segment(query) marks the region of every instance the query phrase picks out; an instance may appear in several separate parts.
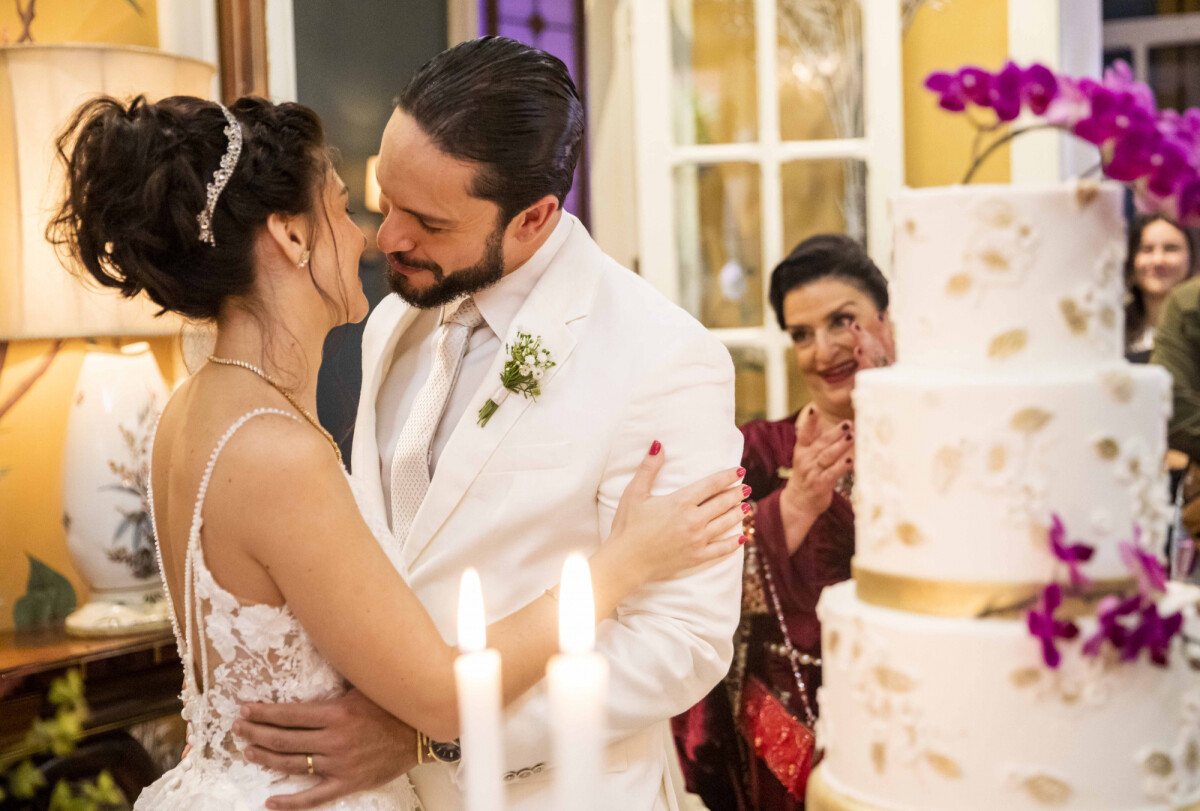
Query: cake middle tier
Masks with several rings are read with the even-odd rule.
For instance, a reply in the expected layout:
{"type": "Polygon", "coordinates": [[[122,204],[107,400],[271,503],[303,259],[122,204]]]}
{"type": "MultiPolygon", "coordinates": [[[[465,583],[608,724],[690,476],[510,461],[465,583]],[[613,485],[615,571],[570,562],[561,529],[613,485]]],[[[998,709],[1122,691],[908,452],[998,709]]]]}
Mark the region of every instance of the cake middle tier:
{"type": "Polygon", "coordinates": [[[1136,527],[1145,548],[1161,551],[1169,518],[1167,482],[1163,470],[1171,378],[1164,369],[1118,363],[1073,373],[1013,376],[950,374],[901,366],[859,373],[854,394],[856,413],[855,507],[856,519],[856,571],[863,600],[924,613],[967,616],[1021,602],[1054,578],[1064,582],[1068,572],[1052,553],[1047,533],[1056,514],[1064,524],[1069,542],[1086,542],[1096,550],[1085,571],[1099,589],[1118,586],[1129,576],[1119,553],[1119,542],[1133,540],[1136,527]]]}

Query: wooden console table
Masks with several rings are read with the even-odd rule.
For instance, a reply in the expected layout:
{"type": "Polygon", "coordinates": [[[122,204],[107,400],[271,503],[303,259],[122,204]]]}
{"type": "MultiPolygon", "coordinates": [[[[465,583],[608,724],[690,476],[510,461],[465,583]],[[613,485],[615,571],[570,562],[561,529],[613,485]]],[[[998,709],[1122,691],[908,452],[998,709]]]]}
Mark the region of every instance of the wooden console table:
{"type": "MultiPolygon", "coordinates": [[[[149,764],[149,757],[122,730],[139,723],[179,714],[182,672],[173,636],[169,629],[158,633],[122,637],[83,639],[70,637],[61,629],[35,633],[0,632],[0,751],[22,755],[29,754],[16,751],[35,717],[50,715],[53,709],[46,698],[51,682],[71,668],[78,668],[84,678],[84,694],[91,710],[77,754],[61,760],[77,762],[53,764],[49,767],[74,775],[101,768],[120,771],[122,763],[137,760],[149,764]],[[129,758],[130,747],[136,747],[135,758],[129,758]]],[[[136,796],[143,784],[154,778],[144,766],[133,773],[113,774],[128,796],[136,796]]]]}

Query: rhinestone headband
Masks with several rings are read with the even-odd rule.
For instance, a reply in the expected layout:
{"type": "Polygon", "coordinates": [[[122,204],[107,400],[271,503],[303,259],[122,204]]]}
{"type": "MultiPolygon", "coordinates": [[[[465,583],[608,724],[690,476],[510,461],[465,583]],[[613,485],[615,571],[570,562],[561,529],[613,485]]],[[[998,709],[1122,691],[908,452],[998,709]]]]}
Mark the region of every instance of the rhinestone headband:
{"type": "Polygon", "coordinates": [[[196,217],[200,228],[199,240],[215,247],[215,239],[211,226],[212,218],[218,198],[228,182],[238,161],[242,148],[242,131],[240,123],[224,105],[219,105],[228,123],[224,129],[224,133],[228,141],[227,149],[220,161],[219,167],[215,172],[212,181],[207,184],[205,209],[196,217]]]}

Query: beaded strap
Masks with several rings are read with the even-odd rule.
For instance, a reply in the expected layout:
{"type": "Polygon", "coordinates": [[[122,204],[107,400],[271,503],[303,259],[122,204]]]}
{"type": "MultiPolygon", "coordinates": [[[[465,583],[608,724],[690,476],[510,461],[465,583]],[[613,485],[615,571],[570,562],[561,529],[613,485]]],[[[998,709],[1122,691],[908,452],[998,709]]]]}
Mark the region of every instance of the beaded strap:
{"type": "Polygon", "coordinates": [[[756,508],[744,520],[744,533],[747,537],[747,553],[753,555],[763,576],[775,615],[782,634],[783,644],[772,646],[772,652],[781,654],[788,660],[805,714],[806,721],[810,729],[814,726],[816,719],[810,700],[808,691],[799,669],[800,665],[822,666],[822,660],[796,650],[792,643],[788,627],[766,557],[759,554],[755,538],[756,532],[755,524],[756,508]]]}

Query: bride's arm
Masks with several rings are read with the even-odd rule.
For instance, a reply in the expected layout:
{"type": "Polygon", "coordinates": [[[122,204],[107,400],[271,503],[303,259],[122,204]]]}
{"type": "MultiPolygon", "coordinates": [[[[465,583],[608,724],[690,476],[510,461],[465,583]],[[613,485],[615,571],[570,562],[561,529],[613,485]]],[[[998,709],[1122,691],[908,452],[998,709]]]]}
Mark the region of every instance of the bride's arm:
{"type": "MultiPolygon", "coordinates": [[[[358,689],[394,716],[440,740],[456,738],[458,725],[453,663],[457,651],[445,643],[425,609],[391,564],[363,520],[350,489],[324,440],[307,426],[266,419],[232,440],[210,491],[207,510],[233,510],[222,525],[239,527],[236,537],[222,540],[238,543],[269,573],[287,604],[324,656],[358,689]]],[[[721,540],[740,519],[742,493],[736,471],[724,471],[670,496],[649,499],[650,488],[662,457],[649,457],[630,488],[623,519],[614,523],[613,536],[591,557],[598,620],[610,614],[623,599],[648,582],[724,556],[737,547],[721,540]]],[[[507,704],[541,680],[557,642],[557,602],[547,594],[488,628],[489,645],[499,650],[503,663],[503,696],[507,704]]]]}

